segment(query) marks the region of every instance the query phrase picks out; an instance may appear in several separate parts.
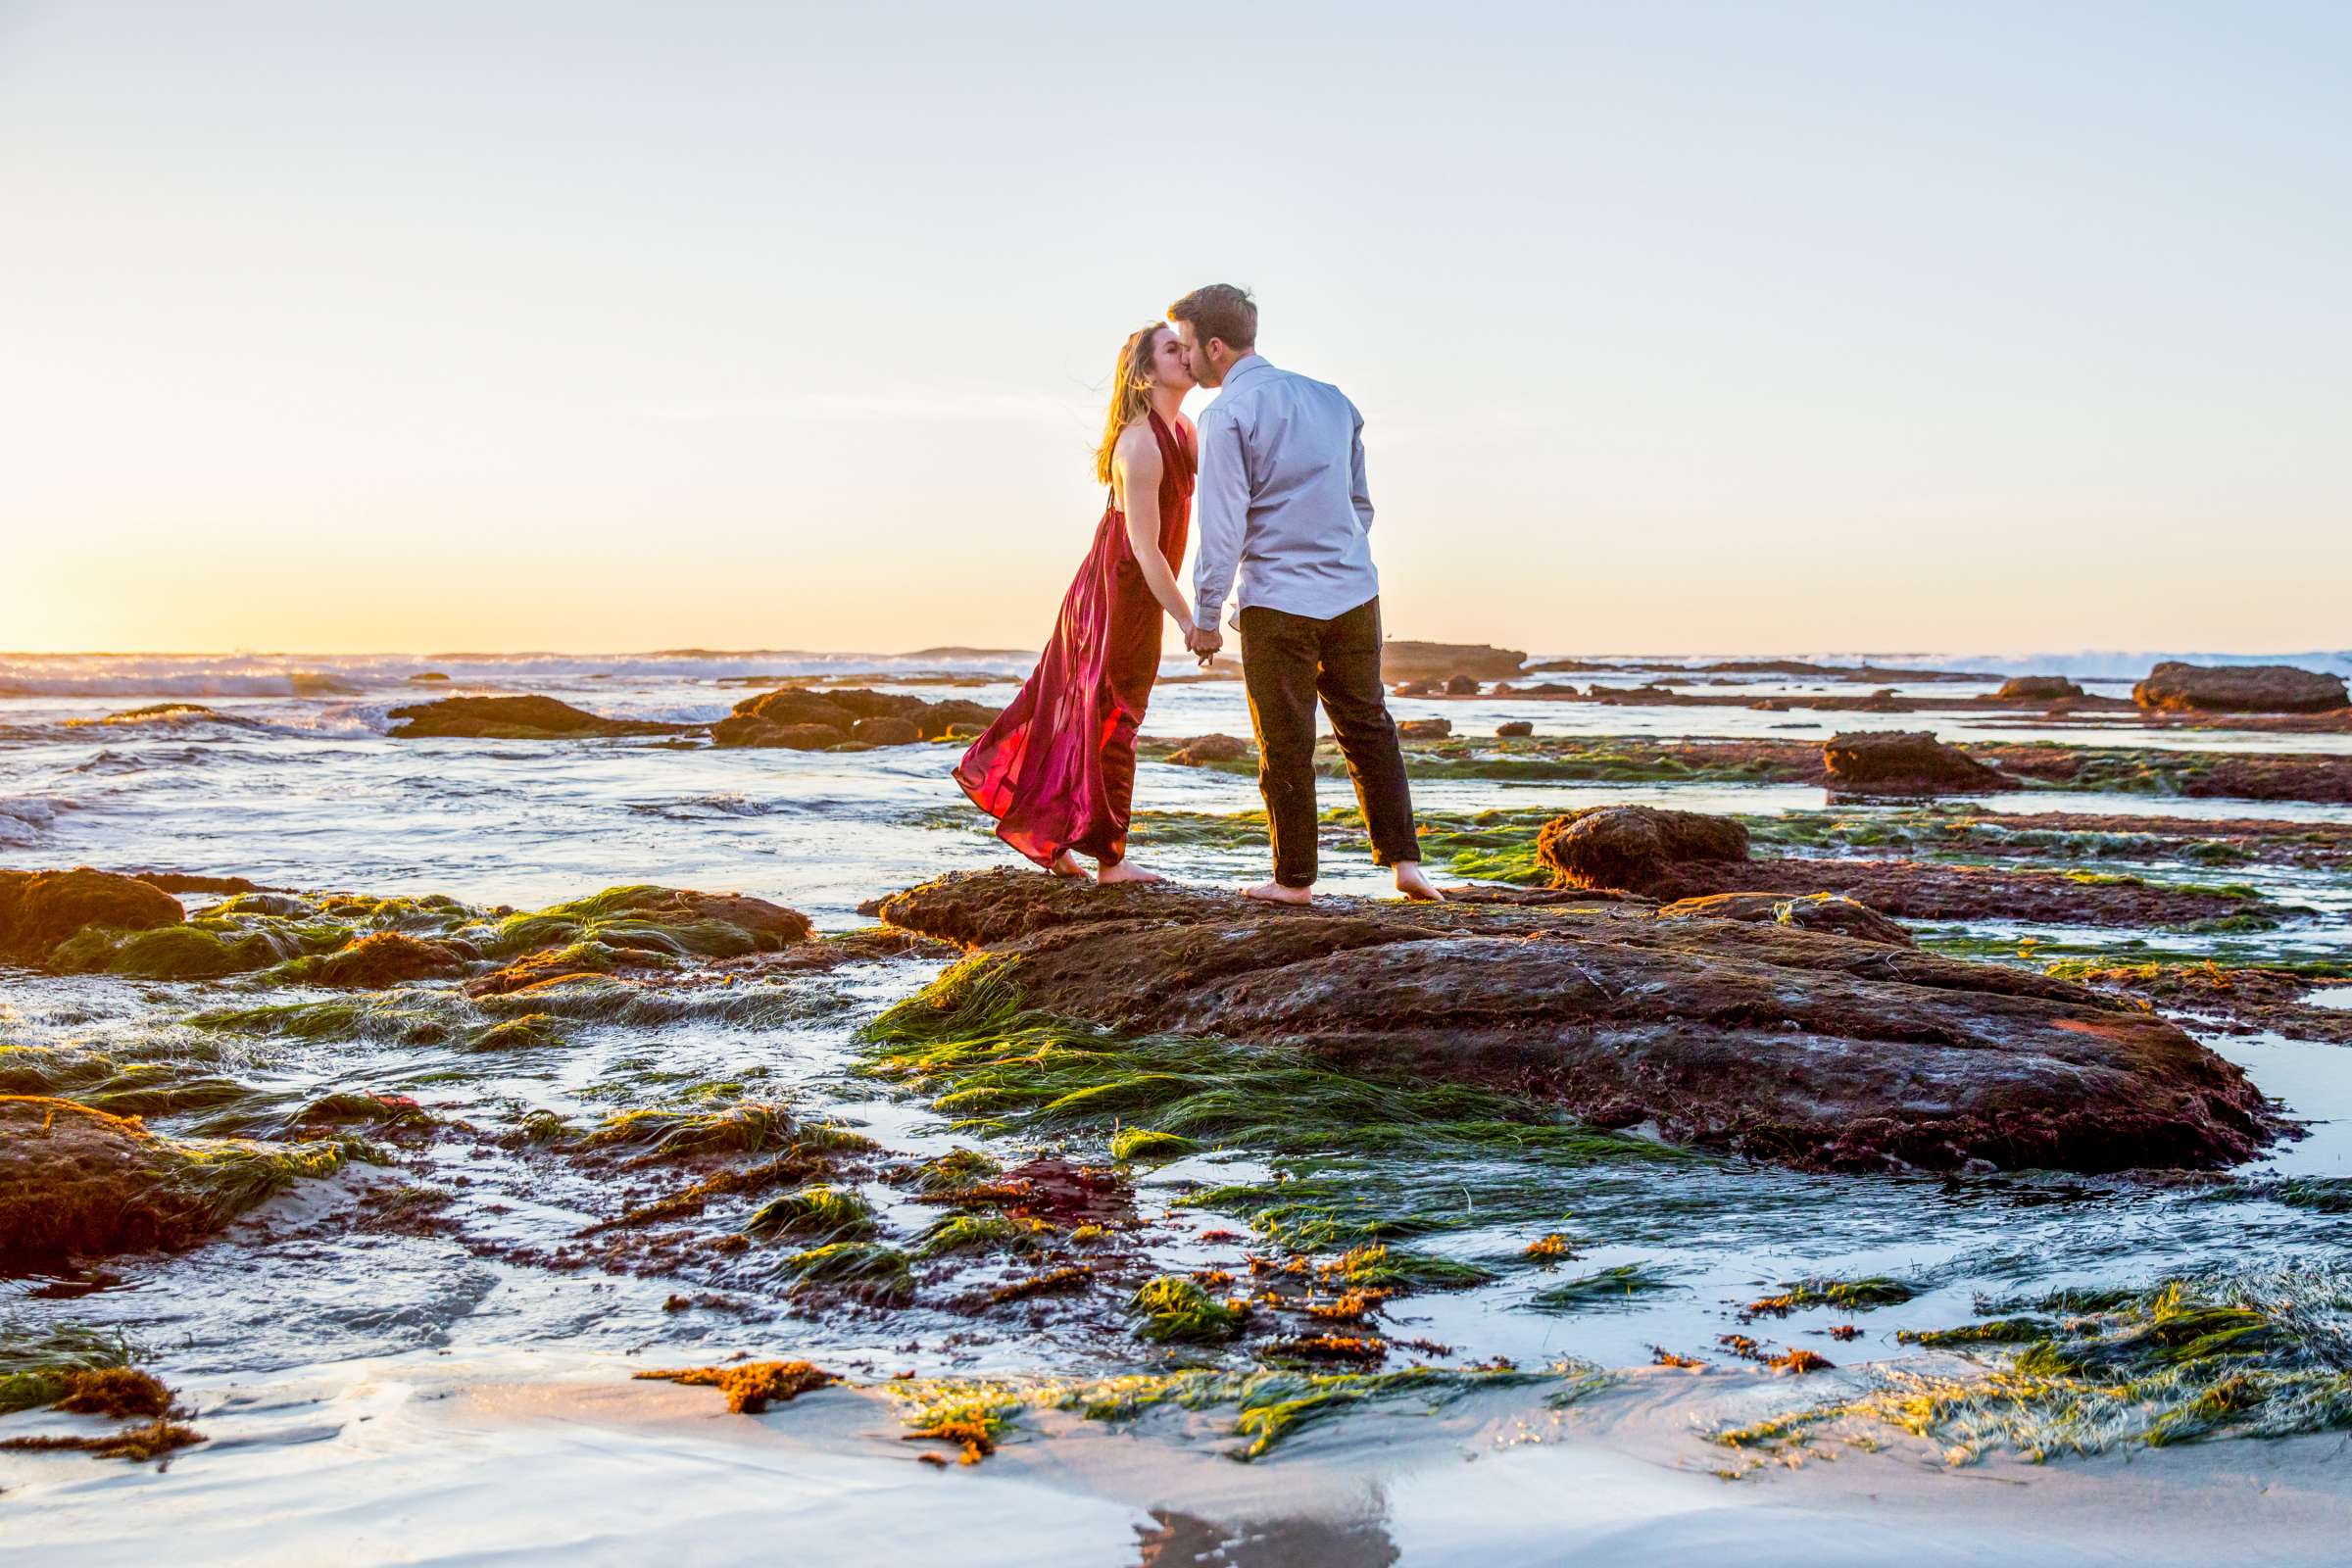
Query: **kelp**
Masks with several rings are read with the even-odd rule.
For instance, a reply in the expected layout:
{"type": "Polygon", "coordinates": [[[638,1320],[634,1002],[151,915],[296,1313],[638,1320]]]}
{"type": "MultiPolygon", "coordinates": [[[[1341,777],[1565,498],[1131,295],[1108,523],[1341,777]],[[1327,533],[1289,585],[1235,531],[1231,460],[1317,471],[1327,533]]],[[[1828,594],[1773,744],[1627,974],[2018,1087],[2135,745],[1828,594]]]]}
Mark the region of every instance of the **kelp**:
{"type": "Polygon", "coordinates": [[[879,1226],[874,1206],[853,1188],[817,1183],[777,1197],[757,1209],[741,1228],[748,1234],[762,1238],[783,1237],[823,1242],[863,1240],[877,1233],[879,1226]]]}
{"type": "Polygon", "coordinates": [[[1948,1464],[1966,1464],[1998,1447],[2035,1459],[2234,1436],[2272,1437],[2352,1427],[2352,1269],[2335,1262],[2293,1262],[2266,1270],[2207,1273],[2128,1292],[2057,1292],[2035,1298],[1979,1303],[1992,1320],[1962,1328],[1906,1335],[1912,1343],[1944,1347],[2016,1346],[1998,1362],[1956,1375],[1888,1366],[1870,1392],[1713,1435],[1716,1442],[1739,1447],[1771,1447],[1856,1433],[1883,1422],[1938,1444],[1948,1464]]]}
{"type": "Polygon", "coordinates": [[[1198,1281],[1182,1275],[1160,1275],[1147,1282],[1131,1298],[1130,1309],[1143,1320],[1137,1331],[1143,1338],[1158,1343],[1222,1344],[1238,1335],[1249,1319],[1247,1299],[1221,1300],[1209,1294],[1198,1281]]]}

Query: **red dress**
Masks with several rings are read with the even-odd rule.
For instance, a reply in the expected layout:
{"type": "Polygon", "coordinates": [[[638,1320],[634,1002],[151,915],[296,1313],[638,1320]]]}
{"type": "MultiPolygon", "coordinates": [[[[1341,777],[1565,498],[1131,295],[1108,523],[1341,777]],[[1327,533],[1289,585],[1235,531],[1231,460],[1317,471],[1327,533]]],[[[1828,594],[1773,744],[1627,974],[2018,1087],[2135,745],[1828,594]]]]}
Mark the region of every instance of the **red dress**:
{"type": "MultiPolygon", "coordinates": [[[[969,749],[954,771],[956,781],[977,807],[998,819],[997,835],[1020,854],[1045,866],[1066,848],[1110,863],[1123,859],[1135,770],[1134,743],[1160,662],[1164,612],[1146,582],[1129,542],[1126,517],[1114,501],[1107,505],[1090,550],[1062,603],[1055,629],[1033,672],[1009,707],[969,749]]],[[[1148,416],[1161,454],[1158,547],[1172,573],[1181,564],[1188,536],[1196,460],[1188,438],[1152,413],[1148,416]]]]}

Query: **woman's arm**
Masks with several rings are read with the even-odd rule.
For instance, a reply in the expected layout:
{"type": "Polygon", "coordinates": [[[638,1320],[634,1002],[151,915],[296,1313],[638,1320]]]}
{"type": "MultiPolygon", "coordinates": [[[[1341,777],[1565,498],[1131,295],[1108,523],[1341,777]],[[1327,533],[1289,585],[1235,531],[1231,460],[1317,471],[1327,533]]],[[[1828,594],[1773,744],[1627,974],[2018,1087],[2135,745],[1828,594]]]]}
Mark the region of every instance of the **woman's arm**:
{"type": "Polygon", "coordinates": [[[1157,443],[1147,426],[1137,424],[1123,435],[1114,454],[1114,475],[1122,501],[1132,553],[1152,593],[1189,640],[1195,625],[1192,612],[1159,547],[1159,513],[1157,495],[1163,465],[1157,443]]]}

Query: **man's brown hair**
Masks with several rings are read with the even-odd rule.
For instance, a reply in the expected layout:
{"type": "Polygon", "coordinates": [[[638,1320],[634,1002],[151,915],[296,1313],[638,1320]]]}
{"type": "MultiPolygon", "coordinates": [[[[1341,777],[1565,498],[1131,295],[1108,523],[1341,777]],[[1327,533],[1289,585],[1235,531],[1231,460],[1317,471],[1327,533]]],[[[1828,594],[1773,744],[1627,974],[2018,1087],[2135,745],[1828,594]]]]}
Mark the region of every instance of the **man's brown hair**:
{"type": "Polygon", "coordinates": [[[1247,290],[1228,284],[1212,284],[1194,290],[1167,308],[1168,319],[1191,324],[1199,342],[1219,338],[1238,354],[1253,350],[1258,311],[1247,290]]]}

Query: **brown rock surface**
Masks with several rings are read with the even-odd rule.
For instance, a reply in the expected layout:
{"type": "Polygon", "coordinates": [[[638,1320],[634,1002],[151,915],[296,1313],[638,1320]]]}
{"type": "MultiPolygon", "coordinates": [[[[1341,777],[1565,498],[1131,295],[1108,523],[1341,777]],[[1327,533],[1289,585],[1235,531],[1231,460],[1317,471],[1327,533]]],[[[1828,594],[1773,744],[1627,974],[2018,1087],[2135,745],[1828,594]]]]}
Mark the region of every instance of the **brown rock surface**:
{"type": "Polygon", "coordinates": [[[1921,731],[1868,731],[1836,734],[1822,746],[1831,789],[1839,793],[1903,796],[1990,793],[2021,788],[2018,781],[1921,731]]]}
{"type": "Polygon", "coordinates": [[[873,746],[895,746],[914,744],[923,739],[917,725],[910,719],[894,716],[874,716],[858,719],[852,731],[852,739],[873,746]]]}
{"type": "Polygon", "coordinates": [[[2239,712],[2313,712],[2343,709],[2348,703],[2346,683],[2340,676],[2277,664],[2202,666],[2177,662],[2160,662],[2133,689],[2133,699],[2142,708],[2179,710],[2239,712]]]}
{"type": "Polygon", "coordinates": [[[1396,729],[1400,739],[1417,740],[1448,739],[1452,732],[1451,720],[1442,717],[1406,718],[1397,722],[1396,729]]]}
{"type": "Polygon", "coordinates": [[[1497,725],[1495,732],[1497,738],[1519,738],[1533,736],[1534,726],[1531,720],[1508,720],[1497,725]]]}
{"type": "Polygon", "coordinates": [[[1223,734],[1211,734],[1189,739],[1167,757],[1169,762],[1190,766],[1241,760],[1250,755],[1250,743],[1223,734]]]}
{"type": "Polygon", "coordinates": [[[735,714],[713,726],[711,734],[713,746],[725,748],[760,748],[809,751],[824,750],[843,743],[849,738],[847,729],[812,723],[773,723],[757,715],[735,714]]]}
{"type": "Polygon", "coordinates": [[[455,977],[467,969],[466,959],[447,945],[398,932],[373,932],[332,953],[311,961],[305,979],[315,984],[361,989],[379,989],[422,979],[455,977]]]}
{"type": "Polygon", "coordinates": [[[1898,947],[1916,947],[1912,934],[1899,923],[1843,895],[1821,893],[1791,896],[1775,893],[1731,893],[1686,899],[1665,906],[1658,911],[1660,918],[1715,918],[1750,923],[1775,923],[1808,930],[1832,932],[1858,940],[1898,947]]]}
{"type": "Polygon", "coordinates": [[[177,900],[149,882],[84,867],[55,871],[0,871],[0,959],[39,964],[51,950],[87,925],[133,931],[182,923],[186,915],[177,900]]]}
{"type": "MultiPolygon", "coordinates": [[[[1301,910],[1255,906],[1236,896],[1168,888],[1067,889],[1051,878],[999,871],[956,874],[890,897],[881,912],[893,924],[997,955],[992,975],[1046,1011],[1126,1030],[1201,1033],[1299,1054],[1327,1067],[1502,1085],[1547,1099],[1602,1126],[1653,1125],[1668,1139],[1813,1167],[2215,1167],[2245,1159],[2278,1133],[2276,1117],[2244,1075],[2173,1025],[2044,975],[1782,926],[1656,917],[1639,906],[1383,906],[1337,899],[1301,910]]],[[[934,1005],[955,1005],[957,979],[932,993],[934,1005]]]]}

